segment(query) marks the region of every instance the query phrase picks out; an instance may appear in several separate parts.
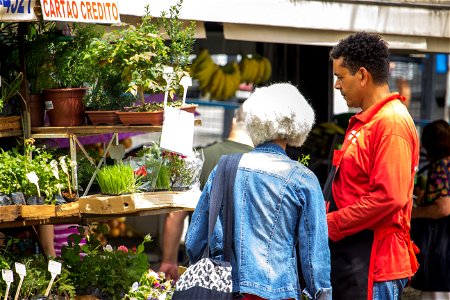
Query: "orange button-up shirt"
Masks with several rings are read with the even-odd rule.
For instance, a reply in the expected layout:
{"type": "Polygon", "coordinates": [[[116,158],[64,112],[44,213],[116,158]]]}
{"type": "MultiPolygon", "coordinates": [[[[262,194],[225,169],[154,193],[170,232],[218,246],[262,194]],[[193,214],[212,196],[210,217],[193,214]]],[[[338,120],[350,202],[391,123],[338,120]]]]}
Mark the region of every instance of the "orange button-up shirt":
{"type": "Polygon", "coordinates": [[[330,240],[336,241],[365,229],[374,230],[377,248],[372,250],[373,267],[373,281],[382,281],[410,277],[415,272],[413,264],[409,258],[411,254],[411,246],[409,242],[409,234],[412,204],[412,196],[414,184],[414,177],[419,161],[419,141],[415,125],[406,107],[398,99],[399,95],[395,94],[375,104],[365,111],[358,113],[350,119],[342,151],[338,150],[333,159],[333,163],[337,166],[337,172],[333,182],[332,191],[338,210],[327,214],[330,240]],[[377,232],[391,232],[392,234],[377,234],[377,232]]]}

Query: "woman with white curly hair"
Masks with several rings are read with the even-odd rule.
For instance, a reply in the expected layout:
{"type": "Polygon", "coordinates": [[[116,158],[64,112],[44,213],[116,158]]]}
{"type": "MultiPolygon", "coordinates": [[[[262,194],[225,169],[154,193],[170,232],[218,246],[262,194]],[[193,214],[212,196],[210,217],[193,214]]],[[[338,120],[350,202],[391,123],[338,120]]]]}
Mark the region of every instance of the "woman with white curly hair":
{"type": "MultiPolygon", "coordinates": [[[[314,111],[295,86],[287,83],[280,83],[258,89],[243,104],[247,131],[255,145],[255,149],[241,157],[236,175],[234,186],[233,244],[231,258],[233,289],[236,299],[302,299],[302,294],[309,299],[331,299],[330,264],[325,206],[321,188],[316,176],[308,169],[298,162],[290,159],[285,152],[287,145],[299,147],[304,143],[314,123],[314,111]]],[[[201,258],[207,242],[208,215],[211,187],[216,173],[214,168],[208,179],[191,220],[186,239],[187,253],[192,264],[201,258]]],[[[222,224],[216,226],[210,242],[210,257],[221,257],[223,246],[222,224]]]]}

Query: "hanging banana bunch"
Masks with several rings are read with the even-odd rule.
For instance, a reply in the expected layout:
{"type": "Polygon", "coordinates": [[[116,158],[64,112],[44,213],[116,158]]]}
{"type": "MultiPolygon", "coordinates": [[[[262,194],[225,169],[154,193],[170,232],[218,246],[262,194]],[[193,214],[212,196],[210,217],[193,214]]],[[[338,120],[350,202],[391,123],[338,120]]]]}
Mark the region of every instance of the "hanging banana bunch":
{"type": "Polygon", "coordinates": [[[199,81],[199,86],[202,91],[209,85],[212,78],[212,76],[219,67],[219,66],[215,64],[210,55],[208,49],[202,49],[196,59],[192,62],[191,67],[191,76],[199,81]]]}
{"type": "Polygon", "coordinates": [[[241,81],[240,73],[238,64],[235,61],[224,66],[221,66],[216,70],[210,83],[205,90],[210,93],[212,99],[221,100],[225,100],[230,98],[234,96],[236,92],[239,88],[241,81]]]}
{"type": "Polygon", "coordinates": [[[260,55],[256,54],[251,56],[243,55],[239,65],[240,70],[241,74],[241,82],[252,83],[256,85],[267,82],[270,78],[272,72],[272,68],[271,63],[269,59],[260,55]]]}
{"type": "Polygon", "coordinates": [[[219,100],[225,100],[234,96],[241,82],[239,66],[236,62],[230,63],[224,66],[220,66],[214,63],[207,49],[202,49],[197,58],[192,62],[191,69],[191,76],[199,81],[199,88],[205,96],[208,92],[212,99],[219,100]]]}

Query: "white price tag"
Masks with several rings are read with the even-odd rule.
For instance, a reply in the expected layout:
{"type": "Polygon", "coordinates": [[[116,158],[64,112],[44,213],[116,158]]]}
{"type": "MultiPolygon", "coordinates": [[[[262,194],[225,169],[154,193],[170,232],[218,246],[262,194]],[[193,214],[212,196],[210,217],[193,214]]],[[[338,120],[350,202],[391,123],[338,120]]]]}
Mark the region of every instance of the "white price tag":
{"type": "Polygon", "coordinates": [[[53,105],[52,101],[45,101],[45,106],[46,110],[50,110],[54,108],[53,105]]]}
{"type": "Polygon", "coordinates": [[[26,269],[25,265],[21,263],[15,262],[15,269],[16,273],[17,273],[21,276],[26,276],[26,269]]]}
{"type": "Polygon", "coordinates": [[[162,128],[160,147],[176,153],[188,156],[192,154],[194,130],[194,114],[172,107],[166,107],[164,113],[164,122],[162,128]]]}
{"type": "Polygon", "coordinates": [[[51,260],[50,260],[48,264],[48,271],[52,273],[53,274],[59,275],[61,272],[61,264],[62,263],[51,260]]]}
{"type": "Polygon", "coordinates": [[[2,269],[2,276],[3,280],[7,282],[8,283],[12,283],[14,281],[13,272],[12,270],[2,269]]]}

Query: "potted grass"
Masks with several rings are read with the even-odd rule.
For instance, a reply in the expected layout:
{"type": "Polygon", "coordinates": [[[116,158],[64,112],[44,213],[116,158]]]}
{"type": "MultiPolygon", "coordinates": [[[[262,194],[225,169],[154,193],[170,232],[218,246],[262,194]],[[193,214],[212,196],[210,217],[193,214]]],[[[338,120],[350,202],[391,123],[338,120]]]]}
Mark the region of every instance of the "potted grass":
{"type": "Polygon", "coordinates": [[[175,5],[171,7],[168,12],[163,12],[160,18],[152,18],[148,5],[141,23],[135,26],[131,25],[127,28],[113,31],[101,38],[94,40],[90,45],[84,57],[87,62],[95,62],[102,68],[114,74],[120,74],[120,81],[126,89],[122,92],[127,92],[135,97],[136,102],[131,106],[118,113],[123,124],[140,124],[161,125],[161,119],[149,119],[156,110],[162,116],[162,108],[145,102],[144,94],[168,93],[170,100],[175,99],[175,95],[180,95],[183,91],[179,83],[181,78],[188,75],[189,62],[188,58],[192,51],[194,40],[194,22],[186,27],[178,18],[182,4],[181,0],[175,5]],[[171,74],[173,84],[168,88],[164,70],[170,67],[174,70],[171,74]],[[144,120],[137,120],[137,116],[146,115],[137,113],[147,113],[144,120]]]}
{"type": "Polygon", "coordinates": [[[108,165],[101,168],[96,177],[102,194],[109,195],[117,195],[133,193],[137,192],[139,190],[139,186],[138,179],[134,172],[133,168],[129,165],[119,164],[113,165],[108,165]]]}

